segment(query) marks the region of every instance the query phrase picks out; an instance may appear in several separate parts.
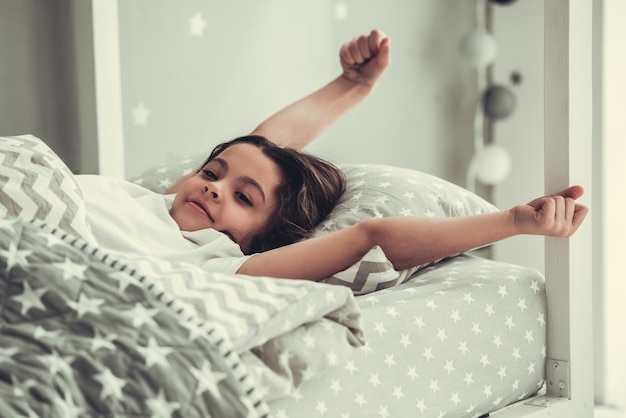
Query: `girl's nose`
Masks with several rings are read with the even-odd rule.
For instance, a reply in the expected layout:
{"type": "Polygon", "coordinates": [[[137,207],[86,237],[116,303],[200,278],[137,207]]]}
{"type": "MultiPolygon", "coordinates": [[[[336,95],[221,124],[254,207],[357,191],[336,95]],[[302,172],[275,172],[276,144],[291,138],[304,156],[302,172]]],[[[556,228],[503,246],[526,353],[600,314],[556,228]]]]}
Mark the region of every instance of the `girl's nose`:
{"type": "Polygon", "coordinates": [[[213,186],[214,183],[212,183],[212,186],[210,190],[206,184],[203,189],[205,194],[206,193],[209,194],[210,197],[215,200],[219,200],[221,193],[218,192],[218,190],[217,186],[213,186]]]}

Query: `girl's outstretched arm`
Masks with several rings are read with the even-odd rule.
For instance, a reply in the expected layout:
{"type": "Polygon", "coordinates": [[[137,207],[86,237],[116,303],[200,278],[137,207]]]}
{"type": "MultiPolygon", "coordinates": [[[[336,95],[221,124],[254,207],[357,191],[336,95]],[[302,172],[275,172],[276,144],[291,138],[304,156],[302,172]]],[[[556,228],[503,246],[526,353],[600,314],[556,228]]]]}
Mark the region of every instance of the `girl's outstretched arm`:
{"type": "Polygon", "coordinates": [[[273,115],[259,125],[252,133],[264,136],[281,147],[287,147],[297,149],[302,149],[311,142],[333,123],[369,95],[378,80],[390,63],[390,38],[380,30],[373,30],[368,34],[360,35],[342,45],[339,53],[341,66],[343,71],[341,75],[318,90],[286,107],[273,115]]]}
{"type": "Polygon", "coordinates": [[[359,260],[375,245],[379,245],[397,270],[404,269],[424,264],[521,234],[543,235],[558,237],[569,237],[578,229],[589,209],[575,202],[582,193],[582,188],[574,186],[556,194],[536,199],[526,205],[520,205],[506,211],[472,216],[445,218],[399,217],[374,219],[334,232],[253,256],[238,270],[239,274],[256,275],[317,281],[346,269],[359,260]]]}

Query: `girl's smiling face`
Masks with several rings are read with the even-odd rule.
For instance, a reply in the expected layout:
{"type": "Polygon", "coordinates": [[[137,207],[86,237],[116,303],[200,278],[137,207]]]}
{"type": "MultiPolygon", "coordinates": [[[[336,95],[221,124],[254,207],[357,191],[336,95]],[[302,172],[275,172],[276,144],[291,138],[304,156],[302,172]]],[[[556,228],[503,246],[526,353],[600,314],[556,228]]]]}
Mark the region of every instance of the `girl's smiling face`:
{"type": "Polygon", "coordinates": [[[256,146],[245,143],[238,143],[230,146],[209,162],[197,173],[182,184],[173,202],[170,214],[182,231],[192,231],[211,228],[227,235],[246,252],[254,236],[261,231],[277,208],[277,189],[282,180],[281,169],[256,146]]]}

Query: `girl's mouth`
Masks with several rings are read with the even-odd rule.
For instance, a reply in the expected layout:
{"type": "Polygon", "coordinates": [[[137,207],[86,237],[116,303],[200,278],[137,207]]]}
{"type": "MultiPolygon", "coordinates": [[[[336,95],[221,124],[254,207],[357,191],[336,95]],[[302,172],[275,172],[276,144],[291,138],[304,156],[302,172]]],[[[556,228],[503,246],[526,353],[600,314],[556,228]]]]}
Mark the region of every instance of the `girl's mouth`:
{"type": "Polygon", "coordinates": [[[204,215],[208,217],[211,222],[214,222],[214,220],[207,206],[202,203],[204,202],[196,201],[189,201],[189,204],[193,210],[204,215]]]}

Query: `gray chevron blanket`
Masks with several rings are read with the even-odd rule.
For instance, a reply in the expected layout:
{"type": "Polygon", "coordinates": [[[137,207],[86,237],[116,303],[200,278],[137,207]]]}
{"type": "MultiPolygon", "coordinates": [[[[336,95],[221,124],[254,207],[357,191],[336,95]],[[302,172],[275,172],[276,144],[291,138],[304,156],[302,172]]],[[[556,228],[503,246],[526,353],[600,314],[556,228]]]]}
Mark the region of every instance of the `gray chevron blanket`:
{"type": "Polygon", "coordinates": [[[0,297],[2,309],[0,319],[0,409],[7,416],[211,416],[220,417],[263,416],[267,414],[266,399],[281,396],[349,356],[363,343],[360,312],[351,291],[346,287],[306,282],[210,273],[191,265],[175,264],[144,256],[115,256],[87,243],[77,235],[89,233],[79,189],[62,161],[39,139],[30,137],[0,138],[0,297]],[[316,341],[317,350],[309,350],[305,341],[316,341]]]}

